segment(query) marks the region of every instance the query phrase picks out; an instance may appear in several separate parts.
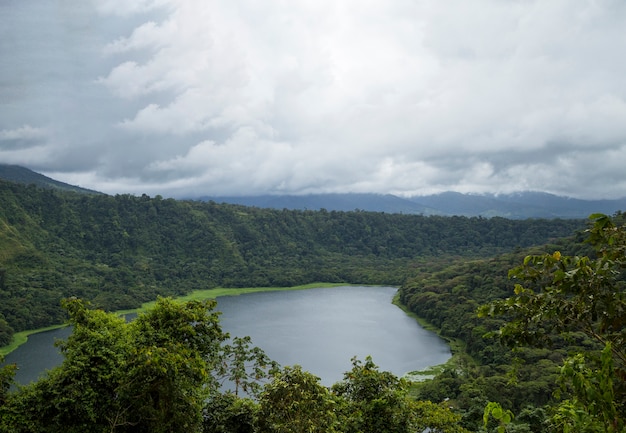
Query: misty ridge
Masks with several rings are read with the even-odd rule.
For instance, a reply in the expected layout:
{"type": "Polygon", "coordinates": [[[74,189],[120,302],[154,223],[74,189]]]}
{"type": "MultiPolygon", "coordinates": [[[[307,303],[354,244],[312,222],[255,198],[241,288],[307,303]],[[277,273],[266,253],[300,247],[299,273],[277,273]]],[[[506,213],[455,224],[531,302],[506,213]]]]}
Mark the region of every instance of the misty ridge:
{"type": "Polygon", "coordinates": [[[405,198],[389,194],[321,194],[299,195],[270,195],[227,197],[201,197],[202,200],[244,205],[264,208],[283,209],[342,211],[352,211],[357,210],[377,212],[447,216],[487,217],[502,217],[514,219],[537,218],[572,218],[577,219],[586,218],[594,212],[612,214],[626,207],[626,198],[611,200],[587,200],[577,199],[539,192],[522,192],[510,194],[466,194],[454,192],[446,192],[438,194],[405,198]]]}
{"type": "MultiPolygon", "coordinates": [[[[278,195],[234,196],[189,196],[189,200],[209,201],[272,209],[346,211],[362,210],[363,211],[422,215],[482,217],[502,217],[514,219],[537,218],[564,218],[583,219],[596,212],[611,214],[626,208],[626,198],[610,200],[585,200],[566,197],[540,192],[521,192],[509,194],[463,194],[456,191],[430,195],[409,197],[401,197],[390,194],[354,193],[340,194],[278,195]]],[[[102,194],[98,192],[61,182],[21,166],[4,164],[0,164],[0,179],[27,184],[32,184],[45,188],[53,188],[90,194],[102,194]]]]}

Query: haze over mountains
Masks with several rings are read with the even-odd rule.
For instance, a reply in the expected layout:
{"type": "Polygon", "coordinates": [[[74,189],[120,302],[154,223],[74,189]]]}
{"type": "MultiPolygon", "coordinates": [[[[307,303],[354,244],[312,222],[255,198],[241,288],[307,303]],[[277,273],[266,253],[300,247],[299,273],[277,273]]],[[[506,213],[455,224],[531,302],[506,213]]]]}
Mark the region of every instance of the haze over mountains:
{"type": "MultiPolygon", "coordinates": [[[[343,194],[275,195],[241,196],[221,197],[215,196],[187,197],[193,200],[211,201],[263,208],[284,209],[342,211],[351,211],[355,210],[394,213],[450,216],[454,215],[492,217],[499,216],[513,219],[536,218],[586,218],[593,213],[613,214],[626,209],[626,197],[614,200],[582,200],[540,192],[525,191],[511,194],[466,194],[455,192],[446,192],[438,194],[405,198],[388,194],[347,193],[343,194]]],[[[35,185],[46,188],[55,188],[93,194],[98,192],[60,182],[21,166],[0,164],[0,179],[35,185]]]]}
{"type": "Polygon", "coordinates": [[[446,192],[438,194],[405,198],[392,195],[366,194],[327,194],[296,196],[290,195],[276,196],[272,195],[229,197],[205,197],[201,199],[265,208],[315,210],[325,209],[329,211],[349,211],[356,210],[397,213],[450,216],[454,215],[492,217],[499,216],[513,219],[536,218],[586,218],[593,213],[613,214],[626,208],[626,198],[615,200],[581,200],[539,192],[521,192],[513,194],[495,195],[464,194],[456,192],[446,192]]]}

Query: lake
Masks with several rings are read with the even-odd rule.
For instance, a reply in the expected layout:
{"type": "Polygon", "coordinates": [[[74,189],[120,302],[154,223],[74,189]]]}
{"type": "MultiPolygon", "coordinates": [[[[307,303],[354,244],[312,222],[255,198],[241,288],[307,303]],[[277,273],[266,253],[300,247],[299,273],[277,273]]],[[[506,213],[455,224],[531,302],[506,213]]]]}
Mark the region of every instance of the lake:
{"type": "MultiPolygon", "coordinates": [[[[343,373],[351,368],[351,358],[355,356],[363,360],[369,354],[381,370],[390,371],[399,376],[411,371],[419,370],[446,362],[451,355],[449,345],[435,334],[422,328],[419,324],[390,302],[397,289],[390,287],[364,287],[348,286],[293,291],[265,292],[218,298],[218,310],[222,312],[221,322],[223,329],[233,336],[250,336],[254,344],[262,348],[268,356],[283,365],[298,364],[321,378],[323,384],[329,385],[342,379],[343,373]]],[[[65,328],[31,335],[28,342],[6,356],[6,362],[18,364],[19,370],[16,376],[17,382],[23,384],[34,380],[44,371],[60,363],[62,358],[53,344],[55,339],[67,337],[72,330],[65,328]]]]}

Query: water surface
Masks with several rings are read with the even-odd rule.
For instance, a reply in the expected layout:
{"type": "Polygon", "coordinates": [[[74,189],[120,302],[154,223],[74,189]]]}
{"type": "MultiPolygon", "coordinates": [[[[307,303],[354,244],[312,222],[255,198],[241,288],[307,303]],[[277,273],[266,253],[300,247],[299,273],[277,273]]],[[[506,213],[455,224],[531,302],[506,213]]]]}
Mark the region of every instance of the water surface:
{"type": "MultiPolygon", "coordinates": [[[[434,333],[427,331],[391,302],[397,289],[389,287],[355,287],[351,286],[277,292],[265,292],[218,298],[218,310],[222,312],[221,323],[224,330],[235,336],[251,336],[253,343],[282,365],[298,364],[321,378],[324,384],[329,385],[341,379],[344,372],[351,368],[351,358],[356,356],[363,360],[369,354],[382,370],[390,371],[397,375],[443,363],[451,356],[449,346],[434,333]]],[[[27,383],[35,379],[44,371],[60,363],[62,358],[53,344],[55,339],[67,337],[72,330],[65,328],[29,336],[29,341],[5,357],[6,361],[17,363],[20,369],[16,377],[18,383],[27,383]]]]}

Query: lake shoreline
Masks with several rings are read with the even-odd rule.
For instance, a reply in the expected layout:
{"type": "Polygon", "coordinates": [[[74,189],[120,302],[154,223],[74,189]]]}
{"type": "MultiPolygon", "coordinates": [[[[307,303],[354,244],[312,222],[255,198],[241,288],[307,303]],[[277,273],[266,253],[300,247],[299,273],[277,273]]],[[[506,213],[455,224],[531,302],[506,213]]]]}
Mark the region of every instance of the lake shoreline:
{"type": "MultiPolygon", "coordinates": [[[[269,356],[284,365],[299,365],[321,378],[328,387],[342,379],[342,373],[349,370],[348,358],[372,356],[379,368],[412,381],[420,381],[413,374],[445,363],[451,356],[450,345],[434,333],[423,328],[417,321],[392,302],[398,288],[394,286],[322,284],[293,287],[231,289],[195,291],[182,298],[177,298],[179,302],[217,298],[218,305],[215,310],[221,312],[220,321],[224,330],[233,335],[249,335],[257,345],[267,351],[269,356]],[[238,294],[248,294],[244,298],[238,294]]],[[[72,331],[71,327],[31,335],[27,343],[6,357],[4,362],[17,364],[21,372],[15,383],[26,384],[38,379],[40,374],[63,362],[62,354],[53,346],[54,340],[67,340],[72,331]]],[[[137,309],[121,311],[126,314],[150,308],[150,302],[137,309]]]]}
{"type": "MultiPolygon", "coordinates": [[[[177,301],[183,302],[195,300],[200,301],[227,296],[237,296],[250,293],[281,291],[288,291],[338,287],[343,286],[368,286],[363,285],[340,283],[325,283],[319,282],[302,285],[287,287],[264,287],[242,288],[218,288],[194,290],[190,294],[174,298],[177,301]]],[[[62,328],[70,325],[65,323],[63,324],[58,324],[32,330],[19,331],[14,334],[12,342],[8,345],[0,347],[0,356],[5,356],[12,352],[27,342],[30,335],[36,334],[62,328]]],[[[137,313],[148,310],[154,305],[156,301],[149,301],[134,309],[120,310],[114,312],[115,314],[122,315],[137,313]]]]}
{"type": "Polygon", "coordinates": [[[423,328],[438,335],[443,340],[447,343],[450,348],[451,353],[451,357],[444,363],[427,367],[426,369],[418,370],[407,373],[404,377],[410,381],[419,382],[430,379],[439,374],[448,367],[455,369],[469,357],[465,349],[464,343],[458,339],[453,339],[441,335],[441,329],[409,310],[405,305],[400,302],[400,296],[397,292],[393,298],[392,303],[399,308],[406,314],[413,319],[423,328]]]}

